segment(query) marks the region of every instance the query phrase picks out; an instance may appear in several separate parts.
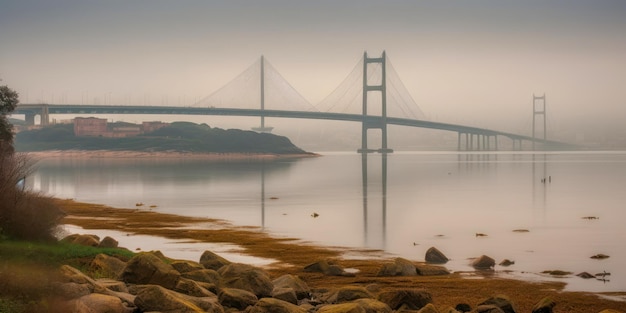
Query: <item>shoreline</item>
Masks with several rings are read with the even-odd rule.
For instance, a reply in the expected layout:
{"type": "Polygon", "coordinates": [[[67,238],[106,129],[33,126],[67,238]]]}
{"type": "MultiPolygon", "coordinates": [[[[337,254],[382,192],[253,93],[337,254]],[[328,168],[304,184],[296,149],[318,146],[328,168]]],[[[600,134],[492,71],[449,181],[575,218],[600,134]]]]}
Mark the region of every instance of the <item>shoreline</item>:
{"type": "MultiPolygon", "coordinates": [[[[518,307],[520,312],[530,312],[535,303],[548,295],[558,303],[555,312],[598,312],[605,308],[620,309],[626,307],[626,292],[602,293],[563,291],[566,283],[551,281],[530,282],[517,279],[499,277],[495,271],[455,273],[443,276],[384,277],[376,276],[383,264],[391,262],[396,257],[377,250],[348,249],[340,247],[322,247],[294,238],[275,238],[256,227],[245,227],[235,226],[223,220],[187,217],[139,209],[112,208],[108,206],[56,199],[55,202],[68,214],[61,223],[79,226],[87,232],[91,229],[112,230],[124,233],[128,236],[144,235],[155,236],[172,240],[187,240],[191,242],[204,242],[213,244],[234,245],[238,247],[234,253],[275,260],[276,262],[263,267],[275,277],[286,273],[299,276],[313,288],[328,289],[355,284],[374,284],[383,289],[406,288],[424,288],[433,294],[434,304],[438,307],[453,306],[457,303],[465,302],[474,305],[484,299],[496,295],[502,294],[510,296],[518,307]],[[345,268],[357,270],[355,277],[332,277],[304,271],[304,266],[322,260],[330,260],[345,268]],[[359,257],[347,257],[348,253],[359,257]]],[[[126,247],[132,249],[137,247],[126,247]]]]}
{"type": "Polygon", "coordinates": [[[301,154],[282,154],[260,153],[227,153],[205,152],[156,151],[141,151],[121,150],[117,151],[109,150],[47,150],[45,151],[23,151],[17,152],[25,154],[38,160],[54,158],[68,158],[91,159],[105,159],[142,158],[175,159],[210,160],[270,160],[279,159],[300,158],[317,157],[321,155],[313,153],[301,154]]]}

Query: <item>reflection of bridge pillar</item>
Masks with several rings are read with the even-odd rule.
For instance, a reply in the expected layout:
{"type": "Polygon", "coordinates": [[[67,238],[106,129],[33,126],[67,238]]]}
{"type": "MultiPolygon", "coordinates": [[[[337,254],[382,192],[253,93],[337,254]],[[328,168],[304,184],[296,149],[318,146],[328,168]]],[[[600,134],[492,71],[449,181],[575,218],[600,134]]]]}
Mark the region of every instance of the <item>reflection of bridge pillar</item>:
{"type": "MultiPolygon", "coordinates": [[[[364,246],[368,246],[369,242],[368,238],[369,231],[368,222],[369,224],[368,215],[369,208],[368,205],[368,187],[369,183],[368,178],[368,153],[362,153],[362,182],[363,204],[363,221],[364,229],[363,227],[364,246]]],[[[382,196],[381,200],[382,202],[381,222],[382,226],[382,241],[383,249],[386,249],[387,221],[386,215],[387,205],[386,197],[387,195],[387,153],[382,152],[382,160],[381,167],[382,175],[381,179],[382,187],[382,196]]]]}
{"type": "Polygon", "coordinates": [[[363,153],[375,152],[386,153],[394,152],[387,147],[387,121],[386,98],[386,55],[384,50],[380,58],[368,58],[367,52],[364,52],[363,65],[363,103],[362,114],[363,118],[362,125],[362,144],[358,152],[363,153]],[[368,91],[379,91],[381,94],[381,119],[368,119],[367,109],[368,105],[368,91]],[[381,64],[381,68],[382,80],[380,85],[368,85],[367,64],[376,63],[381,64]],[[367,138],[367,133],[369,129],[381,129],[382,135],[382,146],[379,150],[368,149],[367,138]]]}

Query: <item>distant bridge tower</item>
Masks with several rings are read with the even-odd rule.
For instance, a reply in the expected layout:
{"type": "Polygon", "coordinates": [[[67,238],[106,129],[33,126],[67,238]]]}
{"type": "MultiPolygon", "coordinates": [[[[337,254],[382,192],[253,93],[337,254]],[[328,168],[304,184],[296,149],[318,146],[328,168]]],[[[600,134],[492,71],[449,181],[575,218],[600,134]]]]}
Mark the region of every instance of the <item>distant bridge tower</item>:
{"type": "MultiPolygon", "coordinates": [[[[265,80],[264,61],[264,57],[262,54],[260,61],[260,107],[261,111],[264,111],[265,107],[265,80]]],[[[273,127],[266,127],[265,124],[264,115],[261,115],[261,126],[259,127],[253,127],[252,130],[259,132],[271,132],[273,129],[273,127]]]]}
{"type": "Polygon", "coordinates": [[[540,114],[543,118],[543,129],[542,127],[543,135],[543,139],[545,142],[547,138],[546,117],[546,98],[545,94],[542,96],[535,96],[533,93],[533,114],[532,137],[533,138],[532,145],[532,149],[535,150],[535,146],[536,130],[536,117],[540,114]]]}
{"type": "Polygon", "coordinates": [[[393,150],[388,148],[387,143],[387,119],[386,96],[386,54],[384,50],[380,58],[370,58],[367,56],[367,52],[364,52],[363,65],[363,104],[362,113],[363,117],[362,126],[362,144],[361,148],[357,150],[360,153],[368,153],[372,152],[387,153],[393,152],[393,150]],[[378,91],[381,95],[381,114],[380,118],[371,118],[374,116],[368,116],[368,91],[378,91]],[[367,133],[369,129],[381,129],[382,135],[382,145],[380,149],[369,149],[368,146],[367,133]],[[368,78],[368,64],[376,64],[376,63],[380,64],[381,75],[382,77],[380,85],[369,85],[368,78]]]}

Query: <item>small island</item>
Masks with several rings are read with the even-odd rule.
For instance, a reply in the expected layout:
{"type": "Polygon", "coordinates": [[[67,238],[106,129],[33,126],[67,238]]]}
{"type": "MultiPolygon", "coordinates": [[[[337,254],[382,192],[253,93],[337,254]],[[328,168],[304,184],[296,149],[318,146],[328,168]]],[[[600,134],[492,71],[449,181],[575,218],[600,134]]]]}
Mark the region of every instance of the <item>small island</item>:
{"type": "Polygon", "coordinates": [[[16,150],[21,152],[58,151],[104,151],[129,151],[147,153],[169,152],[193,154],[249,154],[272,155],[314,155],[295,146],[287,137],[266,133],[233,129],[213,128],[206,124],[197,124],[189,122],[175,122],[171,123],[151,122],[145,122],[141,124],[134,124],[122,122],[108,123],[104,119],[86,118],[76,118],[73,124],[56,124],[36,129],[22,131],[17,134],[15,140],[16,150]]]}

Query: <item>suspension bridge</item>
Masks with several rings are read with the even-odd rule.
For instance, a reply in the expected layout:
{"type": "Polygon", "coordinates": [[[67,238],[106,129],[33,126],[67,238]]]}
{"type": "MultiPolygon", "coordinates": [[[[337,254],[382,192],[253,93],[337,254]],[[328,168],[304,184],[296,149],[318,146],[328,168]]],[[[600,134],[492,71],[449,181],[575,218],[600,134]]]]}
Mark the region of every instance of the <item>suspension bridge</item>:
{"type": "Polygon", "coordinates": [[[542,149],[564,148],[570,145],[546,139],[545,116],[545,97],[533,97],[533,129],[532,136],[523,135],[483,128],[463,125],[429,121],[410,95],[384,52],[380,57],[371,57],[365,52],[362,58],[342,83],[328,96],[317,105],[312,105],[297,92],[263,56],[255,63],[227,84],[210,95],[190,106],[123,105],[71,104],[20,104],[12,114],[23,114],[27,124],[34,125],[37,115],[42,125],[50,124],[50,115],[68,114],[82,115],[117,114],[247,116],[260,117],[260,126],[251,129],[261,132],[269,132],[273,129],[265,124],[265,117],[344,121],[361,123],[362,128],[360,153],[374,152],[389,153],[394,151],[387,145],[387,125],[394,125],[431,129],[457,133],[457,149],[469,151],[476,150],[500,150],[498,137],[511,139],[510,150],[522,150],[522,142],[531,143],[533,151],[538,143],[542,149]],[[380,131],[381,142],[379,147],[369,148],[368,133],[372,130],[380,131]],[[535,130],[535,118],[538,116],[543,119],[543,136],[537,138],[535,130]]]}

